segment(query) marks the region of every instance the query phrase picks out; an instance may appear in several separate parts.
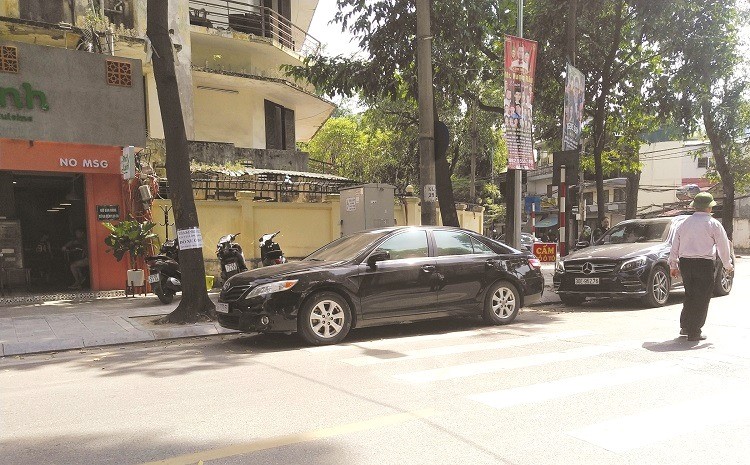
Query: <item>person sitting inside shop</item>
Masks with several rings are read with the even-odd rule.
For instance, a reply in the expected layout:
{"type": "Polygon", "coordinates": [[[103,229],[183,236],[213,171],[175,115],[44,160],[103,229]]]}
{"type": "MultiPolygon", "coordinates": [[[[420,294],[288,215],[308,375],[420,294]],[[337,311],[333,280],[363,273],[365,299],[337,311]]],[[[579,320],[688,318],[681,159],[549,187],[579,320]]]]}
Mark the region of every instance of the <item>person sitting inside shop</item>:
{"type": "Polygon", "coordinates": [[[62,250],[65,254],[67,258],[71,272],[75,280],[74,284],[69,287],[69,289],[81,289],[85,281],[88,277],[88,269],[89,265],[87,241],[83,229],[79,228],[75,230],[75,237],[63,246],[62,250]]]}

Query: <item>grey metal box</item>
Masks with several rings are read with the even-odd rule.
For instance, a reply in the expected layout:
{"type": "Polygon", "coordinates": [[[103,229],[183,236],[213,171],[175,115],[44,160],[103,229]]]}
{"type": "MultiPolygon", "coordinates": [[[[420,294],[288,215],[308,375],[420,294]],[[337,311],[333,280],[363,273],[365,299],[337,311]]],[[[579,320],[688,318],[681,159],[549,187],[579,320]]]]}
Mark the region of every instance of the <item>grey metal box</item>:
{"type": "Polygon", "coordinates": [[[363,185],[348,187],[340,190],[340,211],[342,236],[368,229],[391,226],[395,225],[394,208],[394,201],[395,187],[387,184],[372,183],[363,185]]]}

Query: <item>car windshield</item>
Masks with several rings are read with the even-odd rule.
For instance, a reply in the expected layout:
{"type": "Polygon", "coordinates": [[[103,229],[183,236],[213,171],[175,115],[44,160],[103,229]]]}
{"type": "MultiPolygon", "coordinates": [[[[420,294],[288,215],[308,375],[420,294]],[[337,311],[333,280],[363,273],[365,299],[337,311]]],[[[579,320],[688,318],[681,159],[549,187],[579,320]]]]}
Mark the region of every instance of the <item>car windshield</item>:
{"type": "Polygon", "coordinates": [[[338,261],[351,259],[373,242],[382,237],[385,233],[382,231],[370,231],[368,232],[356,233],[336,240],[315,251],[304,259],[308,261],[338,261]]]}
{"type": "Polygon", "coordinates": [[[637,243],[652,242],[663,242],[667,240],[667,235],[669,231],[669,221],[661,221],[657,222],[630,222],[618,224],[606,232],[596,243],[597,245],[606,244],[637,243]]]}

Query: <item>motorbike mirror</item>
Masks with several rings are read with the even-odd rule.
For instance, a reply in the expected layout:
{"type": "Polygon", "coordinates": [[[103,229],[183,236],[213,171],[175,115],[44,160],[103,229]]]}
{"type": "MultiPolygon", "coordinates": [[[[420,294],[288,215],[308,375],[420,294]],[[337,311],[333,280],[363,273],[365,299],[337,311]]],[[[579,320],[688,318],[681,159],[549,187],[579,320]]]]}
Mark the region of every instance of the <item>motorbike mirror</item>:
{"type": "Polygon", "coordinates": [[[373,269],[378,261],[384,261],[390,259],[390,252],[386,250],[380,249],[376,249],[367,259],[367,265],[373,269]]]}

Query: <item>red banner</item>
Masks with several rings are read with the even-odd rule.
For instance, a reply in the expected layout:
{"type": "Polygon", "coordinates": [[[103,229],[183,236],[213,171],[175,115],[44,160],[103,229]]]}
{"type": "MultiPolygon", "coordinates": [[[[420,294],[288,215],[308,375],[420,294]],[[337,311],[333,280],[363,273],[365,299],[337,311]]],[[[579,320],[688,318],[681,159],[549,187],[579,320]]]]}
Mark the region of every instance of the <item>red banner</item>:
{"type": "Polygon", "coordinates": [[[542,262],[555,262],[557,253],[557,244],[553,243],[534,243],[532,246],[532,253],[542,262]]]}
{"type": "Polygon", "coordinates": [[[508,149],[508,169],[534,170],[535,166],[533,150],[532,128],[533,88],[537,50],[537,42],[511,36],[505,35],[505,67],[504,71],[505,81],[504,115],[505,125],[505,137],[508,149]]]}

